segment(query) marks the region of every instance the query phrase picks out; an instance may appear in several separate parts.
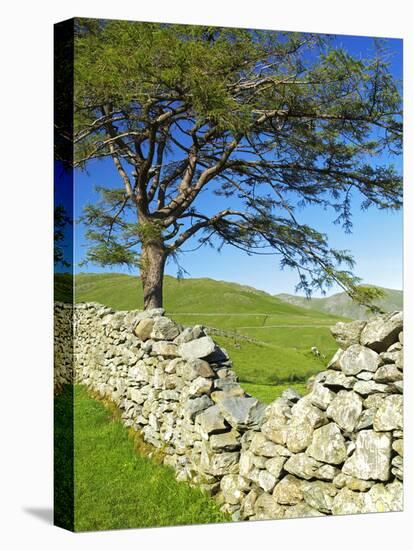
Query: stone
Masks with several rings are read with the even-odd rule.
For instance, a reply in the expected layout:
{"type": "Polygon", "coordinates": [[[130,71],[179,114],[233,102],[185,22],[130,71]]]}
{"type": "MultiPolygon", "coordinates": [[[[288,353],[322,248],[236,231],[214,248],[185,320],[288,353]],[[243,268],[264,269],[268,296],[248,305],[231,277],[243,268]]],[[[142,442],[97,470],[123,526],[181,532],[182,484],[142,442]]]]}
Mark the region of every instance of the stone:
{"type": "Polygon", "coordinates": [[[288,388],[282,392],[282,398],[286,399],[289,401],[295,402],[299,401],[302,397],[294,388],[288,388]]]}
{"type": "Polygon", "coordinates": [[[213,405],[197,415],[196,422],[200,425],[201,433],[207,436],[211,434],[221,433],[228,430],[227,425],[217,405],[213,405]]]}
{"type": "MultiPolygon", "coordinates": [[[[371,380],[373,379],[374,375],[372,372],[362,371],[356,375],[357,379],[366,381],[371,380]]],[[[378,371],[380,369],[379,367],[378,371]]]]}
{"type": "Polygon", "coordinates": [[[267,460],[265,464],[265,467],[268,472],[273,475],[275,479],[278,479],[280,476],[287,458],[282,456],[277,456],[267,460]]]}
{"type": "Polygon", "coordinates": [[[390,364],[382,366],[378,369],[374,376],[374,380],[380,383],[393,382],[398,381],[403,379],[403,375],[401,371],[397,368],[395,364],[390,364]]]}
{"type": "Polygon", "coordinates": [[[173,321],[165,317],[156,318],[151,333],[151,339],[156,340],[173,340],[180,332],[178,325],[173,321]]]}
{"type": "Polygon", "coordinates": [[[384,394],[376,393],[377,394],[372,394],[366,397],[363,402],[363,405],[365,409],[378,409],[385,398],[386,397],[384,394]]]}
{"type": "Polygon", "coordinates": [[[328,464],[325,464],[318,468],[314,474],[314,477],[321,480],[332,481],[337,474],[339,470],[337,468],[333,466],[328,464]]]}
{"type": "Polygon", "coordinates": [[[340,348],[338,348],[334,355],[329,362],[326,369],[341,370],[340,361],[341,357],[344,352],[344,350],[340,348]]]}
{"type": "Polygon", "coordinates": [[[367,323],[364,321],[355,321],[349,323],[339,322],[330,329],[332,335],[341,348],[346,349],[352,345],[360,343],[360,339],[361,333],[367,323]]]}
{"type": "Polygon", "coordinates": [[[323,385],[329,388],[336,389],[352,389],[356,382],[356,377],[346,376],[344,373],[336,371],[331,371],[324,374],[323,385]]]}
{"type": "Polygon", "coordinates": [[[311,392],[309,396],[311,404],[321,409],[325,411],[330,404],[333,399],[335,394],[326,387],[319,383],[315,383],[312,388],[311,392]]]}
{"type": "Polygon", "coordinates": [[[363,430],[358,433],[356,440],[356,448],[354,452],[345,462],[342,469],[342,473],[364,480],[375,480],[388,481],[390,470],[391,436],[387,433],[377,433],[372,430],[363,430]]]}
{"type": "Polygon", "coordinates": [[[375,415],[373,422],[373,427],[375,431],[388,431],[400,429],[403,429],[403,399],[402,395],[390,395],[383,400],[375,415]]]}
{"type": "Polygon", "coordinates": [[[207,336],[203,336],[203,337],[184,343],[179,346],[179,352],[182,357],[188,360],[198,359],[202,359],[207,357],[211,355],[214,351],[216,347],[214,342],[211,337],[207,336]]]}
{"type": "Polygon", "coordinates": [[[209,452],[204,448],[201,453],[200,466],[203,472],[216,476],[222,476],[227,474],[238,473],[239,453],[235,452],[231,452],[213,453],[209,452]]]}
{"type": "Polygon", "coordinates": [[[246,496],[243,502],[242,507],[243,517],[246,518],[250,517],[250,516],[254,515],[254,509],[256,501],[258,497],[259,496],[257,491],[253,489],[246,496]]]}
{"type": "Polygon", "coordinates": [[[285,510],[283,518],[286,519],[300,518],[313,517],[320,517],[324,515],[324,514],[315,509],[310,506],[305,502],[298,502],[300,503],[287,507],[285,510]]]}
{"type": "Polygon", "coordinates": [[[354,386],[353,390],[358,393],[364,396],[371,395],[369,394],[380,393],[378,392],[384,393],[389,391],[388,387],[384,384],[380,384],[376,382],[371,380],[372,381],[358,381],[354,386]]]}
{"type": "Polygon", "coordinates": [[[145,341],[150,338],[151,333],[154,325],[154,320],[151,318],[145,318],[141,320],[140,320],[134,329],[134,333],[140,340],[145,341]]]}
{"type": "Polygon", "coordinates": [[[373,421],[376,413],[376,409],[370,408],[368,409],[363,410],[355,427],[355,431],[359,431],[373,426],[373,421]]]}
{"type": "Polygon", "coordinates": [[[222,476],[220,484],[220,488],[222,492],[224,498],[227,503],[232,504],[236,504],[240,503],[243,496],[243,493],[240,488],[240,480],[243,480],[239,475],[233,474],[222,476]]]}
{"type": "Polygon", "coordinates": [[[185,407],[185,411],[189,416],[192,420],[196,414],[210,407],[213,403],[211,399],[208,396],[204,395],[194,399],[190,399],[186,402],[185,407]]]}
{"type": "Polygon", "coordinates": [[[361,397],[353,392],[342,390],[335,397],[330,404],[326,412],[327,416],[333,420],[339,427],[345,431],[350,432],[354,431],[361,414],[363,405],[361,397]]]}
{"type": "Polygon", "coordinates": [[[193,380],[189,387],[189,396],[199,396],[204,394],[208,394],[212,388],[213,382],[206,378],[198,377],[194,380],[193,380]]]}
{"type": "Polygon", "coordinates": [[[211,449],[218,452],[225,451],[234,451],[239,450],[241,446],[239,437],[239,433],[235,431],[231,431],[231,432],[216,434],[210,436],[209,441],[211,449]]]}
{"type": "Polygon", "coordinates": [[[224,399],[231,397],[244,397],[245,395],[245,391],[239,386],[228,389],[224,391],[213,391],[211,394],[211,399],[216,403],[217,403],[224,399]]]}
{"type": "Polygon", "coordinates": [[[276,500],[273,496],[265,492],[256,498],[254,509],[255,513],[259,519],[279,519],[283,517],[284,513],[284,509],[276,500]]]}
{"type": "Polygon", "coordinates": [[[303,500],[303,481],[289,474],[282,479],[282,480],[278,482],[274,489],[273,496],[276,502],[280,504],[284,504],[288,505],[295,504],[303,500]]]}
{"type": "Polygon", "coordinates": [[[354,344],[344,351],[340,359],[340,364],[342,372],[347,375],[355,375],[363,371],[375,372],[382,362],[380,355],[371,349],[358,344],[354,344]]]}
{"type": "Polygon", "coordinates": [[[154,341],[152,348],[152,354],[160,355],[166,358],[172,358],[178,356],[178,349],[175,344],[163,341],[154,341]]]}
{"type": "Polygon", "coordinates": [[[248,451],[243,451],[240,456],[239,467],[239,471],[240,475],[248,478],[250,474],[254,467],[254,455],[252,452],[248,451]]]}
{"type": "Polygon", "coordinates": [[[403,439],[397,439],[393,441],[392,445],[392,449],[401,456],[403,456],[403,439]]]}
{"type": "Polygon", "coordinates": [[[309,482],[303,485],[303,494],[305,502],[312,508],[324,513],[330,513],[334,499],[338,491],[332,484],[321,481],[312,481],[314,482],[309,482]]]}
{"type": "MultiPolygon", "coordinates": [[[[403,355],[401,350],[397,350],[389,351],[380,353],[380,356],[382,360],[385,364],[394,364],[403,355]]],[[[394,346],[400,345],[400,344],[395,343],[394,346]]],[[[392,347],[388,349],[391,349],[393,346],[390,346],[392,347]]]]}
{"type": "Polygon", "coordinates": [[[266,406],[258,401],[257,399],[250,397],[229,397],[218,402],[222,414],[229,424],[235,428],[242,430],[256,428],[260,426],[264,416],[266,406]]]}
{"type": "Polygon", "coordinates": [[[312,405],[310,401],[311,397],[307,396],[301,399],[297,404],[292,407],[291,412],[292,416],[287,429],[286,443],[288,449],[292,452],[297,453],[306,449],[310,443],[315,428],[320,426],[327,422],[325,414],[316,407],[312,405]]]}
{"type": "Polygon", "coordinates": [[[199,338],[205,335],[204,330],[203,332],[203,327],[199,325],[195,325],[194,327],[187,327],[174,339],[174,343],[178,344],[182,344],[199,338]]]}
{"type": "Polygon", "coordinates": [[[314,459],[304,453],[299,453],[291,456],[284,465],[284,469],[291,474],[300,478],[307,480],[311,479],[316,477],[316,473],[322,465],[321,463],[314,459]]]}
{"type": "Polygon", "coordinates": [[[178,374],[185,380],[191,381],[200,376],[204,378],[213,378],[215,374],[208,362],[201,359],[194,359],[187,361],[181,361],[177,370],[178,374]]]}
{"type": "Polygon", "coordinates": [[[334,423],[330,423],[314,431],[314,433],[312,441],[306,452],[310,456],[314,459],[334,465],[343,463],[347,455],[347,452],[344,439],[338,426],[334,423]]]}
{"type": "Polygon", "coordinates": [[[338,493],[334,498],[333,503],[331,509],[333,515],[345,515],[358,514],[363,512],[364,506],[364,497],[362,493],[356,492],[345,487],[338,492],[338,493]]]}
{"type": "Polygon", "coordinates": [[[403,511],[403,487],[399,480],[395,480],[394,482],[386,485],[380,484],[375,485],[364,495],[364,507],[363,512],[367,513],[376,512],[388,512],[403,511]]]}
{"type": "Polygon", "coordinates": [[[261,470],[258,476],[258,484],[264,491],[269,492],[274,488],[277,478],[277,477],[273,475],[273,474],[266,470],[261,470]]]}
{"type": "Polygon", "coordinates": [[[360,339],[360,343],[378,352],[386,351],[390,346],[398,341],[398,337],[403,328],[403,316],[401,311],[381,316],[368,321],[361,334],[360,339]]]}
{"type": "Polygon", "coordinates": [[[280,456],[289,456],[292,454],[283,446],[275,443],[267,439],[263,433],[259,432],[255,432],[251,439],[250,447],[250,451],[255,454],[270,458],[280,456]]]}

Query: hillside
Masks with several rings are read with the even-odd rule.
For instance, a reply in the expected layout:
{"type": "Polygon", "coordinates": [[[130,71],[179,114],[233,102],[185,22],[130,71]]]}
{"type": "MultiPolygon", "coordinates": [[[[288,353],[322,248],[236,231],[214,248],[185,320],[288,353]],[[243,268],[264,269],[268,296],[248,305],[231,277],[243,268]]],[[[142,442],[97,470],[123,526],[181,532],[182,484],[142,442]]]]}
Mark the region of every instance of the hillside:
{"type": "MultiPolygon", "coordinates": [[[[356,319],[366,319],[372,314],[362,306],[357,305],[350,299],[346,293],[342,292],[323,298],[314,298],[308,299],[304,297],[288,294],[279,294],[275,296],[286,303],[311,310],[356,319]]],[[[403,309],[403,291],[379,287],[385,292],[385,296],[381,299],[375,303],[382,309],[387,312],[403,309]]]]}
{"type": "MultiPolygon", "coordinates": [[[[166,275],[164,285],[165,307],[167,315],[184,325],[199,324],[224,330],[225,334],[213,337],[228,351],[243,385],[251,394],[265,401],[272,401],[287,386],[292,385],[303,391],[308,377],[324,369],[327,360],[334,353],[336,346],[328,328],[343,318],[287,303],[269,294],[247,286],[205,278],[180,280],[166,275]],[[315,357],[311,352],[311,346],[316,346],[324,357],[315,357]]],[[[139,278],[124,274],[80,274],[76,276],[75,291],[76,302],[93,301],[107,305],[117,310],[128,310],[142,308],[143,301],[139,278]]],[[[71,288],[66,276],[56,275],[55,297],[62,300],[65,294],[70,300],[71,288]]]]}

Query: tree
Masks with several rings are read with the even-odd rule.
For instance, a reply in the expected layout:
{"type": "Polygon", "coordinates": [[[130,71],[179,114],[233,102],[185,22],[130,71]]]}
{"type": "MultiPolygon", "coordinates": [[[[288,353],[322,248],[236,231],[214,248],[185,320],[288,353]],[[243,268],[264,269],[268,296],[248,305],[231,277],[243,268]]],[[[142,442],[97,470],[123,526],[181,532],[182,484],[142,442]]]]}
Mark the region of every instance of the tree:
{"type": "Polygon", "coordinates": [[[165,260],[176,256],[187,241],[197,239],[196,246],[229,244],[252,254],[279,254],[281,266],[298,270],[298,287],[308,294],[336,283],[361,303],[370,303],[376,292],[357,285],[360,280],[351,273],[354,263],[351,253],[329,248],[327,236],[298,221],[297,210],[309,204],[336,211],[336,222],[350,232],[352,198],[355,193],[363,197],[362,208],[400,209],[403,181],[394,166],[382,163],[380,154],[395,155],[401,153],[401,100],[396,82],[392,78],[384,45],[377,43],[373,59],[356,59],[324,36],[211,27],[76,19],[75,56],[75,167],[86,168],[91,159],[112,159],[122,185],[100,186],[101,202],[86,206],[82,219],[88,227],[87,237],[93,242],[85,259],[106,266],[118,265],[139,266],[146,308],[161,307],[165,260]],[[216,194],[217,211],[210,213],[202,199],[205,192],[216,194]]]}

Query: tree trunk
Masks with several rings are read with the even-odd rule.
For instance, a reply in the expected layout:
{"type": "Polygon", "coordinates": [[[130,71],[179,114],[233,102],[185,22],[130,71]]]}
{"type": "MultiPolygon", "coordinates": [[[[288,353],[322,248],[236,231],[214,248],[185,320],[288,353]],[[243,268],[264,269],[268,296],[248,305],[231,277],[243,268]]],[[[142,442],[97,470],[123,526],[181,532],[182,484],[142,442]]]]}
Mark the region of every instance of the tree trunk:
{"type": "Polygon", "coordinates": [[[142,245],[141,260],[141,265],[140,269],[144,300],[144,309],[161,308],[163,303],[163,285],[164,269],[167,255],[162,243],[151,241],[142,245]]]}

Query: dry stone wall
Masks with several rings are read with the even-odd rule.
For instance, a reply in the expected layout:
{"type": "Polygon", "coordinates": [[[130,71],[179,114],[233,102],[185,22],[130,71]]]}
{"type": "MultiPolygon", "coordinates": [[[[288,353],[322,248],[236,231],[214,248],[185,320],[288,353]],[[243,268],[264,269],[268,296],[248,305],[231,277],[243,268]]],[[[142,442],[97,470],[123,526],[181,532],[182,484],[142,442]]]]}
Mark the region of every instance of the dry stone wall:
{"type": "Polygon", "coordinates": [[[117,312],[95,303],[85,303],[71,307],[56,303],[56,387],[73,380],[114,401],[121,410],[124,424],[141,432],[145,440],[163,452],[164,463],[176,469],[177,479],[200,485],[217,498],[234,520],[285,518],[402,510],[403,450],[403,322],[401,312],[378,317],[367,322],[338,323],[331,331],[340,347],[325,370],[309,381],[309,393],[303,397],[291,389],[268,406],[245,393],[239,383],[227,353],[217,345],[202,326],[185,328],[164,316],[164,310],[117,312]],[[72,341],[63,331],[74,330],[72,341]]]}

